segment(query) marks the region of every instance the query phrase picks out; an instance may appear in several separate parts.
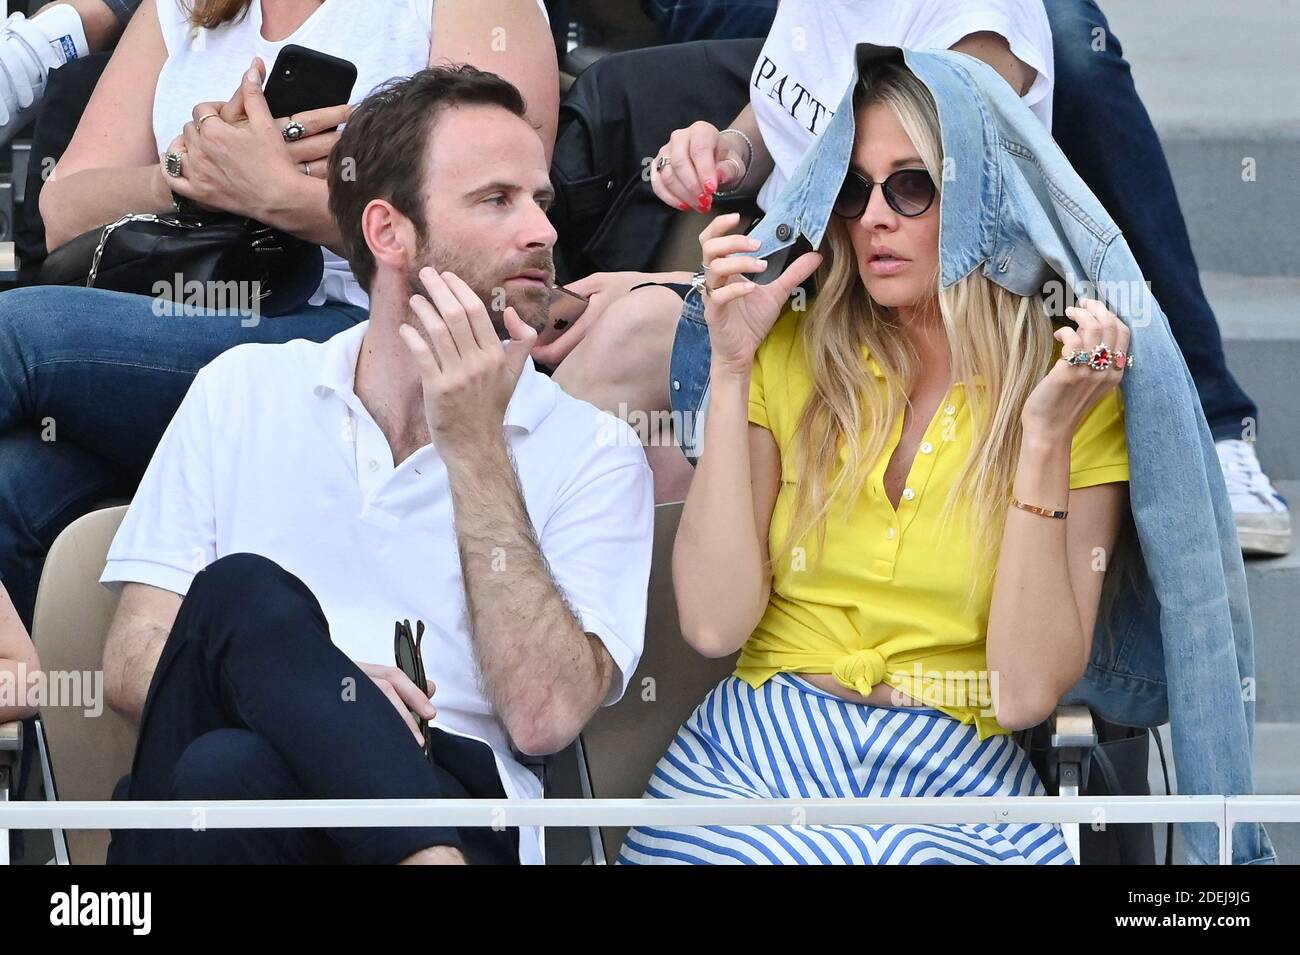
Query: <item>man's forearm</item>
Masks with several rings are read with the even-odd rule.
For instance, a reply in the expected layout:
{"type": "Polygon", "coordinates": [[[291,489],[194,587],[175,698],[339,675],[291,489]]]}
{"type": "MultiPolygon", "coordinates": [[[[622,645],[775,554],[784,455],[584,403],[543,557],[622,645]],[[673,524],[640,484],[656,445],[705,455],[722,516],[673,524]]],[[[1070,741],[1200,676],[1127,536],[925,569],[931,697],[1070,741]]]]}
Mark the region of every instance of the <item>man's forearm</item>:
{"type": "Polygon", "coordinates": [[[147,624],[120,636],[121,645],[115,648],[112,638],[106,647],[104,662],[106,686],[106,701],[110,707],[139,727],[153,675],[169,634],[168,630],[147,624]]]}
{"type": "Polygon", "coordinates": [[[532,755],[553,752],[568,744],[600,704],[613,667],[593,637],[588,636],[556,585],[536,538],[503,437],[461,455],[447,456],[457,538],[474,649],[491,701],[517,748],[532,755]]]}

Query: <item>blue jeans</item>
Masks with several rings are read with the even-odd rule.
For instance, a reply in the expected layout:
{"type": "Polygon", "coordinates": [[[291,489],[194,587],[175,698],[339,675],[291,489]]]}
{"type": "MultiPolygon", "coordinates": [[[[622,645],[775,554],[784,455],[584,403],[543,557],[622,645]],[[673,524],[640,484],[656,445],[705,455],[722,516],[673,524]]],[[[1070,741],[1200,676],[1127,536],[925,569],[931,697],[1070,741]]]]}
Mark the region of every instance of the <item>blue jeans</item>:
{"type": "Polygon", "coordinates": [[[777,7],[777,0],[650,0],[646,4],[647,11],[658,25],[661,43],[669,44],[708,39],[737,39],[765,37],[770,29],[777,7]]]}
{"type": "Polygon", "coordinates": [[[153,297],[77,287],[43,286],[0,292],[0,578],[29,629],[45,554],[60,531],[107,496],[130,496],[197,371],[230,347],[249,342],[278,343],[300,338],[323,341],[367,318],[365,308],[334,302],[259,321],[247,328],[239,315],[210,312],[158,316],[153,297]]]}
{"type": "Polygon", "coordinates": [[[1147,281],[1170,322],[1170,328],[1196,384],[1204,414],[1214,439],[1241,438],[1244,418],[1258,419],[1257,408],[1228,371],[1216,318],[1204,294],[1167,161],[1147,111],[1139,97],[1121,47],[1095,0],[1044,0],[1053,36],[1055,71],[1053,135],[1064,154],[1123,231],[1147,281]],[[1105,31],[1102,49],[1094,50],[1094,30],[1105,31]]]}
{"type": "MultiPolygon", "coordinates": [[[[331,640],[325,614],[304,582],[264,556],[235,553],[216,560],[194,578],[162,651],[147,696],[131,772],[119,785],[114,798],[149,800],[471,798],[506,799],[493,754],[487,744],[430,727],[427,757],[389,699],[331,640]],[[350,684],[355,694],[339,693],[350,684]]],[[[399,826],[368,828],[114,830],[109,863],[393,864],[430,845],[458,847],[472,863],[518,863],[518,828],[399,826]]]]}

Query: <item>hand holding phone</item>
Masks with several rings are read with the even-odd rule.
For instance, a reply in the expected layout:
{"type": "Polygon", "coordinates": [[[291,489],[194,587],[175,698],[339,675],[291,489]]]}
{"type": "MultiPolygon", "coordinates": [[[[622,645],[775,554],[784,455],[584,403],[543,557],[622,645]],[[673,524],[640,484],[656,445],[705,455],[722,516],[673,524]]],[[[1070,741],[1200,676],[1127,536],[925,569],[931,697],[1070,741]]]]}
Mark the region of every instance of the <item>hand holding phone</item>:
{"type": "MultiPolygon", "coordinates": [[[[273,117],[303,121],[300,114],[323,110],[329,107],[343,107],[349,102],[358,71],[350,61],[295,44],[288,44],[280,50],[264,89],[265,97],[273,117]]],[[[331,126],[321,128],[315,132],[332,130],[331,126]]]]}

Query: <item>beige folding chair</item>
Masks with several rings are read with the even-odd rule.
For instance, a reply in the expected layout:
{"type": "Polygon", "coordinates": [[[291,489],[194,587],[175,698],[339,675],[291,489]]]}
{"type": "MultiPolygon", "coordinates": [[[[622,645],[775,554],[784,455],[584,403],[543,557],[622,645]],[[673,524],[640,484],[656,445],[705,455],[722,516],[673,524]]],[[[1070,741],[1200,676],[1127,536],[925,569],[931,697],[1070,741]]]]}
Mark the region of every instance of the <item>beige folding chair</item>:
{"type": "MultiPolygon", "coordinates": [[[[657,505],[644,652],[641,661],[624,697],[616,705],[600,710],[580,736],[579,765],[585,798],[641,798],[658,761],[682,725],[709,691],[734,669],[736,655],[718,659],[705,658],[686,644],[681,634],[671,577],[671,553],[683,503],[657,505]]],[[[1060,762],[1060,797],[1077,797],[1081,775],[1097,739],[1092,715],[1085,705],[1060,705],[1051,719],[1051,743],[1060,762]]],[[[591,859],[596,864],[613,863],[628,828],[608,827],[591,831],[591,859]]],[[[1067,843],[1076,862],[1080,857],[1078,823],[1063,825],[1067,843]]]]}
{"type": "MultiPolygon", "coordinates": [[[[113,593],[98,582],[106,561],[107,550],[127,509],[126,505],[97,510],[74,521],[58,536],[47,558],[40,583],[33,622],[33,637],[46,673],[102,673],[103,646],[117,601],[113,593]]],[[[105,704],[98,716],[88,716],[82,706],[44,707],[37,724],[38,743],[47,799],[78,800],[109,800],[118,780],[130,771],[136,738],[136,727],[105,704]]],[[[79,864],[103,864],[110,836],[107,830],[54,831],[55,861],[79,864]]]]}

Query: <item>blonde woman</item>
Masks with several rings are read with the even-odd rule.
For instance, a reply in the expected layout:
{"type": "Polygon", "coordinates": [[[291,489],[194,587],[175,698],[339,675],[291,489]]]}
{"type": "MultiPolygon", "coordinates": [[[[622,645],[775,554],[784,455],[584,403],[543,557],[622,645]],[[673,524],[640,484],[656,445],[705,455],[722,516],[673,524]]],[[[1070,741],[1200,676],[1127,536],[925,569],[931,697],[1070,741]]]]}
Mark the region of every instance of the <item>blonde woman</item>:
{"type": "MultiPolygon", "coordinates": [[[[939,291],[941,136],[933,97],[905,67],[889,64],[865,76],[855,98],[856,139],[822,255],[809,252],[765,286],[746,279],[764,268],[733,216],[722,216],[701,234],[713,365],[704,454],[687,499],[674,552],[674,578],[683,634],[706,657],[741,653],[735,673],[716,687],[683,726],[649,782],[649,797],[1041,796],[1046,791],[1011,732],[1040,724],[1085,670],[1103,587],[1097,554],[1111,554],[1127,512],[1128,463],[1120,391],[1130,332],[1102,303],[1085,300],[1055,324],[1040,299],[1015,296],[975,272],[945,292],[939,291]],[[816,269],[820,293],[802,311],[793,292],[816,269]],[[1084,362],[1105,344],[1112,361],[1084,362]]],[[[640,827],[631,829],[620,856],[622,863],[1074,863],[1058,826],[1046,824],[640,827]]]]}

